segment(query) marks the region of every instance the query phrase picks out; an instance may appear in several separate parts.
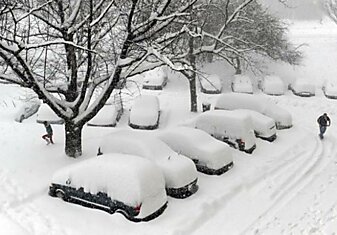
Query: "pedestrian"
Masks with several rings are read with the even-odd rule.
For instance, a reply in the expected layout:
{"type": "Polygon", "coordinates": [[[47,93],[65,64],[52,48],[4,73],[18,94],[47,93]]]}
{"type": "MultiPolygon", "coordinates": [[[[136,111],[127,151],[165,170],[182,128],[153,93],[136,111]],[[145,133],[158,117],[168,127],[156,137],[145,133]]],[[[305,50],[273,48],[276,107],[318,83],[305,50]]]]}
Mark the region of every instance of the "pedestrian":
{"type": "Polygon", "coordinates": [[[43,135],[42,137],[47,143],[48,146],[50,143],[54,144],[52,137],[53,137],[53,130],[49,122],[45,121],[43,123],[45,127],[47,134],[43,135]]]}
{"type": "Polygon", "coordinates": [[[322,139],[325,137],[323,136],[328,126],[330,126],[331,122],[329,117],[328,117],[327,113],[324,113],[324,114],[320,116],[317,120],[317,121],[319,125],[319,129],[320,133],[319,135],[320,139],[322,139]]]}

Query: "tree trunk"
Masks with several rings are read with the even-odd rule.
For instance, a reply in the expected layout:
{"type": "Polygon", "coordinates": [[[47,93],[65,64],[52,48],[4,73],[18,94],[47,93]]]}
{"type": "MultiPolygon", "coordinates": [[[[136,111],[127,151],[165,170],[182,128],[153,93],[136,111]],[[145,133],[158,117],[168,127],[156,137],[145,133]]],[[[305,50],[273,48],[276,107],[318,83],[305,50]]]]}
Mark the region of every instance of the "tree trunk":
{"type": "Polygon", "coordinates": [[[73,122],[66,121],[65,124],[65,152],[67,156],[71,157],[76,158],[82,155],[82,130],[83,126],[78,126],[72,123],[73,122]]]}
{"type": "Polygon", "coordinates": [[[188,59],[192,68],[191,74],[188,78],[189,82],[190,98],[191,108],[191,112],[197,112],[197,102],[196,83],[196,57],[193,52],[194,50],[194,39],[195,38],[191,37],[189,39],[189,52],[188,59]]]}

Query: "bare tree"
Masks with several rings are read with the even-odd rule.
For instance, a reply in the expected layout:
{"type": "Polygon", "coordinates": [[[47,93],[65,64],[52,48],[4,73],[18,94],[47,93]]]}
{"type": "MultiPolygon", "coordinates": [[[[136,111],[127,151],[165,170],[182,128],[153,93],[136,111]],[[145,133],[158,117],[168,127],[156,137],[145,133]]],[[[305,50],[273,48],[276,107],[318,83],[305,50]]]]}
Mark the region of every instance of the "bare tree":
{"type": "Polygon", "coordinates": [[[190,7],[196,0],[75,0],[50,0],[46,1],[38,0],[33,1],[25,0],[0,0],[0,61],[2,65],[0,69],[0,80],[15,84],[32,89],[57,115],[65,120],[65,153],[71,157],[79,157],[82,153],[82,128],[103,106],[117,85],[129,77],[165,63],[157,59],[170,58],[171,55],[163,56],[174,39],[184,32],[183,26],[170,28],[170,33],[163,33],[172,23],[187,15],[190,7]],[[94,98],[94,94],[100,86],[100,91],[98,97],[94,98]],[[54,93],[60,94],[55,97],[54,93]]]}

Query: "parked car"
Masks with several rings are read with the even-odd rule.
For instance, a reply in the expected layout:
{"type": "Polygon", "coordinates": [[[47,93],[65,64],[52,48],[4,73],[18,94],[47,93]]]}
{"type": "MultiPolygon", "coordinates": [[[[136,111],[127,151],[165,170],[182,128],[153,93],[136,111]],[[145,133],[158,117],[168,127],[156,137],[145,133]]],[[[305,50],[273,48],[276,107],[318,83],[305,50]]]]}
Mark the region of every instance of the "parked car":
{"type": "Polygon", "coordinates": [[[162,90],[166,85],[168,80],[168,76],[167,69],[166,67],[161,67],[145,72],[144,74],[143,85],[143,89],[158,90],[162,90]]]}
{"type": "Polygon", "coordinates": [[[23,103],[22,105],[17,112],[15,116],[15,121],[20,122],[20,123],[25,119],[27,119],[39,111],[37,110],[39,109],[41,104],[40,103],[38,100],[33,100],[35,101],[31,101],[23,103]]]}
{"type": "Polygon", "coordinates": [[[44,123],[42,122],[47,121],[51,124],[63,124],[64,122],[64,120],[56,115],[54,111],[45,103],[42,103],[37,113],[37,117],[36,121],[39,123],[44,123]]]}
{"type": "Polygon", "coordinates": [[[267,75],[269,76],[265,76],[260,82],[260,88],[265,94],[272,95],[283,95],[285,91],[285,85],[281,78],[277,76],[273,75],[267,75]]]}
{"type": "Polygon", "coordinates": [[[289,85],[289,89],[293,92],[293,94],[298,96],[305,97],[315,96],[315,85],[313,84],[309,81],[302,79],[298,79],[289,85]]]}
{"type": "Polygon", "coordinates": [[[167,206],[167,198],[164,186],[165,184],[163,175],[159,168],[149,160],[137,156],[121,154],[111,153],[103,156],[91,158],[68,166],[57,171],[53,176],[49,189],[49,196],[58,197],[67,202],[75,203],[86,207],[99,209],[111,213],[121,213],[128,219],[135,222],[151,220],[162,214],[167,206]]]}
{"type": "Polygon", "coordinates": [[[258,96],[254,96],[247,94],[229,93],[221,94],[217,99],[214,105],[214,109],[234,110],[237,109],[245,109],[254,110],[271,118],[275,120],[276,129],[283,129],[292,127],[292,117],[290,113],[286,110],[282,108],[268,100],[263,97],[258,96]]]}
{"type": "Polygon", "coordinates": [[[200,84],[201,92],[208,94],[217,94],[221,93],[222,89],[222,85],[221,80],[219,76],[215,74],[210,75],[205,77],[200,77],[199,82],[200,80],[200,84]]]}
{"type": "Polygon", "coordinates": [[[175,127],[160,133],[158,137],[163,141],[176,152],[180,153],[192,159],[196,166],[197,170],[203,173],[211,175],[220,175],[224,173],[233,167],[233,158],[232,153],[230,148],[220,141],[213,138],[208,134],[204,131],[193,128],[187,127],[175,127]]]}
{"type": "Polygon", "coordinates": [[[276,131],[276,127],[275,120],[271,118],[256,111],[247,109],[239,109],[233,111],[239,114],[237,115],[248,115],[251,117],[255,134],[255,136],[260,138],[271,142],[275,140],[277,138],[276,131]]]}
{"type": "Polygon", "coordinates": [[[137,129],[154,129],[158,128],[159,122],[160,113],[160,109],[159,100],[157,96],[147,95],[144,95],[137,97],[130,111],[129,124],[130,127],[137,129]]]}
{"type": "Polygon", "coordinates": [[[326,97],[332,99],[337,99],[337,82],[333,81],[325,80],[322,87],[323,92],[326,97]]]}
{"type": "Polygon", "coordinates": [[[107,104],[109,105],[104,105],[102,109],[97,113],[95,117],[91,119],[88,123],[88,126],[94,126],[109,127],[115,127],[120,118],[122,114],[122,109],[118,108],[119,107],[113,104],[107,104]]]}
{"type": "Polygon", "coordinates": [[[248,153],[252,153],[256,147],[256,140],[253,127],[252,121],[249,115],[237,115],[235,112],[226,110],[211,110],[200,114],[196,119],[195,126],[196,128],[204,131],[211,135],[217,139],[223,141],[227,143],[231,146],[240,150],[248,153]]]}
{"type": "Polygon", "coordinates": [[[159,139],[149,135],[135,131],[129,130],[119,130],[105,137],[103,142],[98,146],[98,155],[112,152],[136,155],[151,160],[157,164],[163,172],[164,174],[166,185],[166,190],[168,195],[177,198],[186,198],[193,194],[198,190],[197,179],[197,170],[192,160],[183,155],[174,152],[169,146],[159,139]]]}
{"type": "Polygon", "coordinates": [[[231,84],[231,88],[233,92],[244,93],[253,94],[253,87],[251,79],[246,75],[236,74],[238,75],[234,75],[233,80],[231,84]]]}

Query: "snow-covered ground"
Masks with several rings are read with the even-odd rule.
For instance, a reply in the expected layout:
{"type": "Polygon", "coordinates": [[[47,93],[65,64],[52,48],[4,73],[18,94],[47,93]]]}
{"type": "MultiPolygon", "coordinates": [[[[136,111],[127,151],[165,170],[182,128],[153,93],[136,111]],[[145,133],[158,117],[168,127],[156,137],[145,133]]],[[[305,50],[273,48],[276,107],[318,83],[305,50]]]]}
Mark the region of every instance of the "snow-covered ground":
{"type": "MultiPolygon", "coordinates": [[[[290,36],[295,43],[308,43],[303,49],[306,55],[303,66],[295,69],[287,66],[272,65],[270,69],[285,80],[291,80],[298,76],[304,76],[316,84],[316,96],[307,98],[298,97],[287,91],[285,95],[276,97],[266,95],[261,92],[254,95],[266,97],[292,113],[294,127],[277,131],[278,138],[272,143],[257,139],[257,147],[252,155],[233,150],[234,166],[230,171],[220,176],[211,176],[198,173],[199,181],[199,192],[186,199],[178,199],[168,198],[168,207],[160,217],[147,223],[132,223],[119,214],[111,215],[103,211],[95,210],[64,202],[47,194],[49,183],[54,172],[63,166],[95,156],[98,144],[104,136],[119,128],[127,128],[128,116],[127,111],[122,117],[116,128],[85,127],[83,135],[83,156],[78,159],[67,158],[63,152],[64,131],[62,125],[53,125],[55,145],[46,145],[40,136],[45,133],[43,125],[35,123],[36,115],[22,123],[14,122],[14,116],[19,104],[16,98],[22,92],[17,88],[0,84],[0,234],[11,235],[47,235],[51,234],[74,235],[108,234],[121,235],[152,235],[163,234],[167,235],[240,234],[270,235],[309,234],[337,234],[337,150],[336,146],[337,134],[337,100],[328,100],[319,88],[324,78],[336,79],[337,39],[337,26],[316,24],[314,29],[307,24],[293,26],[290,36]],[[316,118],[325,111],[332,118],[332,125],[327,131],[324,141],[319,140],[316,118]]],[[[161,91],[146,91],[146,94],[155,94],[159,96],[161,112],[159,129],[165,129],[183,122],[197,115],[189,112],[189,99],[187,80],[179,76],[169,77],[168,85],[161,91]]],[[[224,73],[219,69],[219,76],[225,80],[224,73]]],[[[207,99],[213,101],[216,95],[209,95],[207,99]]]]}

